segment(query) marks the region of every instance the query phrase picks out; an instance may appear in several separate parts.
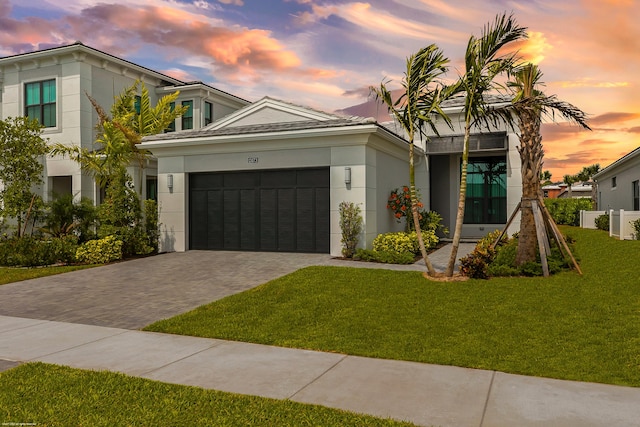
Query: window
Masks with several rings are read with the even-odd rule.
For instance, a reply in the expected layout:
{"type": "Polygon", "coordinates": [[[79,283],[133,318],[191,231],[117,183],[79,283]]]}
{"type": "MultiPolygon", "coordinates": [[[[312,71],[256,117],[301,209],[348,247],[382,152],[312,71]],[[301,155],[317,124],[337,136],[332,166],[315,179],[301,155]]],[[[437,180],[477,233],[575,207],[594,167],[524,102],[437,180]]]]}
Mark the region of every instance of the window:
{"type": "Polygon", "coordinates": [[[141,109],[141,96],[136,94],[134,102],[134,107],[136,114],[138,114],[139,116],[141,109]]]}
{"type": "Polygon", "coordinates": [[[612,188],[616,188],[617,186],[617,177],[613,176],[611,180],[611,184],[612,188]]]}
{"type": "Polygon", "coordinates": [[[506,186],[506,159],[502,157],[469,158],[467,173],[467,187],[464,222],[468,224],[506,224],[506,197],[507,193],[506,186]]]}
{"type": "Polygon", "coordinates": [[[213,111],[213,107],[212,103],[208,102],[204,102],[204,124],[205,126],[211,123],[212,123],[213,111]]]}
{"type": "Polygon", "coordinates": [[[54,79],[44,81],[28,83],[25,84],[25,116],[36,119],[45,127],[56,127],[56,81],[54,79]]]}
{"type": "Polygon", "coordinates": [[[633,205],[633,210],[636,211],[640,211],[640,181],[637,180],[632,182],[633,205]]]}
{"type": "Polygon", "coordinates": [[[189,129],[193,129],[193,101],[182,101],[182,105],[184,108],[184,106],[188,107],[187,111],[182,115],[182,129],[185,130],[189,129]]]}
{"type": "Polygon", "coordinates": [[[155,176],[148,176],[146,180],[146,199],[148,200],[152,200],[157,201],[157,193],[158,189],[157,184],[157,177],[155,176]]]}
{"type": "MultiPolygon", "coordinates": [[[[176,130],[175,125],[175,120],[171,122],[165,131],[166,132],[173,132],[176,130]]],[[[170,111],[174,111],[175,109],[175,102],[171,102],[170,105],[170,111]]]]}

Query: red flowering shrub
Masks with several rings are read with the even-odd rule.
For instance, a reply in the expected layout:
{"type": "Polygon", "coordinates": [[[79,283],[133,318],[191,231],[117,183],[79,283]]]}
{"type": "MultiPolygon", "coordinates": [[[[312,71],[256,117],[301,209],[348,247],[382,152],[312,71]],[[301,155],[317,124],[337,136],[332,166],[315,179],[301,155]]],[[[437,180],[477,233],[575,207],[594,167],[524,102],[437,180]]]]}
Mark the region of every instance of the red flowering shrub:
{"type": "MultiPolygon", "coordinates": [[[[398,222],[402,222],[402,218],[405,218],[406,224],[406,230],[412,230],[413,226],[411,214],[411,198],[408,185],[401,188],[403,189],[396,189],[392,191],[388,199],[387,208],[393,212],[394,216],[398,222]]],[[[419,201],[420,197],[416,190],[418,201],[417,205],[419,209],[423,208],[423,204],[419,201]]],[[[421,220],[422,216],[419,211],[419,217],[421,220]]]]}

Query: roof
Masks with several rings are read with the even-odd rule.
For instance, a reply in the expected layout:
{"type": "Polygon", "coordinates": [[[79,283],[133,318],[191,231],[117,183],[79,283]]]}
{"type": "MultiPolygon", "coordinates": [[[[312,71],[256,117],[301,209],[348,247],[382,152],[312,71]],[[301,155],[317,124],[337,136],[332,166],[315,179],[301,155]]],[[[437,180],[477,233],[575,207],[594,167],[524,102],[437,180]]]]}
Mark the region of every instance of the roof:
{"type": "Polygon", "coordinates": [[[601,176],[603,176],[620,166],[637,157],[640,157],[640,147],[639,147],[615,161],[594,175],[593,174],[593,179],[597,180],[601,176]]]}
{"type": "Polygon", "coordinates": [[[266,133],[293,131],[315,129],[327,129],[331,128],[355,126],[369,124],[375,124],[382,127],[374,121],[367,119],[363,119],[357,120],[349,118],[337,119],[320,121],[312,120],[289,122],[268,123],[242,126],[218,128],[219,129],[204,128],[197,130],[180,131],[148,136],[143,138],[144,142],[176,139],[209,137],[266,133]]]}
{"type": "MultiPolygon", "coordinates": [[[[458,95],[446,100],[441,103],[441,107],[444,109],[455,108],[459,108],[464,107],[466,96],[464,95],[458,95]]],[[[511,102],[511,98],[507,96],[503,95],[492,94],[488,94],[483,96],[485,102],[489,104],[496,104],[509,103],[511,102]]]]}

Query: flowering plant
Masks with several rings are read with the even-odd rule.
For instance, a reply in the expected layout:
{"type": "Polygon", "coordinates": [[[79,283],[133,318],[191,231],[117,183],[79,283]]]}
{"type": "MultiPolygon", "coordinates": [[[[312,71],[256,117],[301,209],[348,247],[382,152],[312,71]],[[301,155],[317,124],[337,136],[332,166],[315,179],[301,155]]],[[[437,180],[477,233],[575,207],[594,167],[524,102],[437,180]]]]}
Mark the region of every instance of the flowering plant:
{"type": "MultiPolygon", "coordinates": [[[[411,225],[411,198],[409,188],[408,186],[403,186],[402,189],[396,189],[391,192],[386,207],[392,211],[397,222],[401,222],[403,217],[406,219],[406,229],[410,231],[413,227],[411,225]]],[[[416,195],[418,199],[417,207],[419,209],[423,208],[423,204],[419,201],[420,197],[416,189],[416,195]]],[[[423,216],[420,213],[419,219],[423,216]]]]}

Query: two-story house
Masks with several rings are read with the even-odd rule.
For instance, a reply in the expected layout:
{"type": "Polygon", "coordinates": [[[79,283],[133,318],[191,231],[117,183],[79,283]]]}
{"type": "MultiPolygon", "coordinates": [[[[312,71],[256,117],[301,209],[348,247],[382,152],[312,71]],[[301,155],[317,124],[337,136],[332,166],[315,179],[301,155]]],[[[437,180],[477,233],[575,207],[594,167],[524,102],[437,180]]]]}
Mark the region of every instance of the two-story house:
{"type": "MultiPolygon", "coordinates": [[[[44,127],[43,136],[53,143],[60,143],[94,149],[98,117],[86,95],[90,95],[108,112],[115,97],[136,81],[144,82],[149,90],[152,104],[168,93],[179,91],[178,103],[189,106],[188,112],[176,121],[173,130],[198,129],[248,104],[247,101],[199,82],[184,82],[77,42],[70,45],[0,58],[0,118],[23,116],[37,118],[44,127]]],[[[82,172],[78,164],[68,158],[58,157],[47,157],[45,168],[46,177],[42,191],[44,200],[48,200],[55,194],[73,194],[77,197],[87,197],[99,203],[100,189],[95,186],[93,179],[82,172]]],[[[143,180],[134,184],[142,186],[141,191],[148,198],[157,198],[157,171],[155,162],[151,161],[141,173],[130,173],[135,180],[143,180]]]]}

